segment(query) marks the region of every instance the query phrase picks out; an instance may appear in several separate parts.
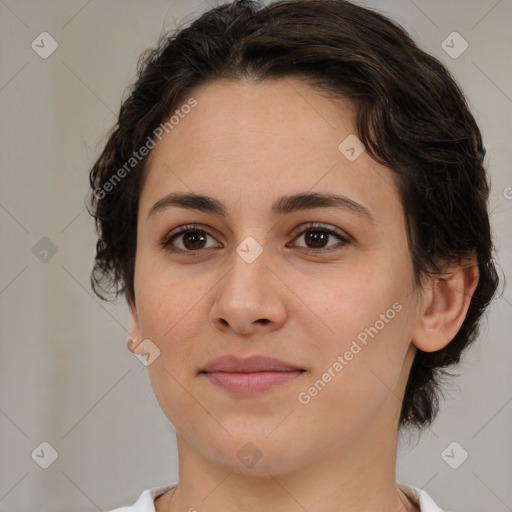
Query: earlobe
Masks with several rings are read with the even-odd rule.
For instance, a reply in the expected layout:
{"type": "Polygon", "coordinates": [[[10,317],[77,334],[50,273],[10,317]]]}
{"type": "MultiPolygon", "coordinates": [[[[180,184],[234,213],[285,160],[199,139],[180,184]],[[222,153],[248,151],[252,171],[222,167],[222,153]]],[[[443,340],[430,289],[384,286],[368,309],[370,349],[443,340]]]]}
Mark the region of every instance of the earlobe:
{"type": "Polygon", "coordinates": [[[131,316],[131,322],[130,337],[127,343],[127,348],[133,353],[138,353],[143,348],[142,343],[143,339],[140,331],[140,327],[137,313],[136,308],[132,303],[129,303],[129,307],[131,316]]]}
{"type": "Polygon", "coordinates": [[[451,268],[441,277],[437,276],[432,276],[427,287],[417,324],[413,336],[412,341],[417,348],[425,352],[434,352],[442,349],[454,338],[462,325],[466,316],[471,300],[477,286],[479,278],[478,266],[475,260],[466,260],[451,268]]]}

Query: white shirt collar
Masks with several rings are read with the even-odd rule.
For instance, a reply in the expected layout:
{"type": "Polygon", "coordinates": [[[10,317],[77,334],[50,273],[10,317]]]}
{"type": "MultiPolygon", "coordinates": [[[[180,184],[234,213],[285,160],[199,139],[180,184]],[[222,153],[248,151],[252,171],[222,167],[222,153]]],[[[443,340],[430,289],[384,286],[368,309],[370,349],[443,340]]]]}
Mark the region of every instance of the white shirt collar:
{"type": "MultiPolygon", "coordinates": [[[[177,481],[172,483],[144,490],[136,502],[132,506],[117,508],[108,512],[155,512],[154,502],[156,498],[163,494],[177,485],[177,481]]],[[[433,500],[426,491],[402,482],[397,482],[398,487],[419,506],[421,512],[448,512],[441,509],[433,500]]]]}
{"type": "Polygon", "coordinates": [[[449,512],[447,511],[443,511],[433,500],[428,494],[425,490],[420,489],[414,486],[401,482],[397,482],[398,487],[419,506],[421,512],[449,512]]]}

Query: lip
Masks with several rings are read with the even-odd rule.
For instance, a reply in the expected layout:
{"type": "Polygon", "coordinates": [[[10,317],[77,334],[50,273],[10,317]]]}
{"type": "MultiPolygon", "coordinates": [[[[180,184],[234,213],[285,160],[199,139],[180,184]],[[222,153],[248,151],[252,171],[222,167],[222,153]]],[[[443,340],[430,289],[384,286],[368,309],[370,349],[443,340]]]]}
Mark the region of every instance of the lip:
{"type": "Polygon", "coordinates": [[[205,375],[212,384],[227,392],[237,395],[247,396],[267,391],[281,385],[302,375],[306,370],[277,359],[263,356],[253,356],[243,359],[238,358],[232,355],[227,355],[213,361],[206,365],[199,373],[205,375]]]}
{"type": "Polygon", "coordinates": [[[211,361],[200,372],[212,373],[217,372],[247,373],[254,372],[280,372],[302,370],[302,368],[271,357],[254,355],[246,358],[239,358],[233,355],[227,355],[211,361]]]}

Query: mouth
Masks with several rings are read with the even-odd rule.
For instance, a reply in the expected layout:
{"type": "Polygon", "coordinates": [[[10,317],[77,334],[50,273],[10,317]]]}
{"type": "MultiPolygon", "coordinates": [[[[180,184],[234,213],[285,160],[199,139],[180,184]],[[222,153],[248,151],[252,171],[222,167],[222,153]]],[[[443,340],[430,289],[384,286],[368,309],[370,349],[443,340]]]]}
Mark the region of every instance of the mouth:
{"type": "Polygon", "coordinates": [[[233,394],[245,396],[261,393],[277,387],[296,378],[305,373],[305,370],[291,370],[287,371],[244,372],[239,373],[229,372],[202,372],[212,384],[223,390],[233,394]]]}
{"type": "Polygon", "coordinates": [[[292,365],[276,359],[263,356],[253,356],[243,359],[230,355],[214,360],[198,373],[205,376],[211,384],[220,389],[231,394],[243,396],[258,394],[275,388],[293,380],[306,373],[305,369],[292,365]]]}

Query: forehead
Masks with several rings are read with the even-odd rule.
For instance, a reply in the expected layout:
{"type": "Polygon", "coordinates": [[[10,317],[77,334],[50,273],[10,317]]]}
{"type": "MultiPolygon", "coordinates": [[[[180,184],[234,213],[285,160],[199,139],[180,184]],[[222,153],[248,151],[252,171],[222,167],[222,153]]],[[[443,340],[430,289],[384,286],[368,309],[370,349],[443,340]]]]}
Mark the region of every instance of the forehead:
{"type": "Polygon", "coordinates": [[[147,167],[148,173],[141,199],[141,209],[151,207],[150,201],[154,202],[170,191],[179,190],[214,195],[229,203],[234,196],[244,205],[272,203],[273,197],[311,190],[336,190],[374,208],[380,204],[396,215],[398,198],[391,172],[374,161],[364,152],[355,160],[349,160],[339,149],[340,143],[354,134],[355,106],[348,100],[334,100],[321,91],[293,78],[260,82],[236,81],[221,81],[197,88],[184,99],[183,104],[192,96],[198,104],[186,114],[181,116],[178,123],[167,133],[152,151],[147,167]],[[392,188],[389,198],[384,192],[392,188]]]}
{"type": "Polygon", "coordinates": [[[190,114],[185,117],[173,131],[176,145],[194,145],[196,151],[190,158],[204,158],[205,154],[215,154],[229,150],[229,155],[240,156],[259,145],[260,154],[270,152],[279,158],[280,152],[275,151],[280,147],[295,144],[295,152],[285,154],[288,159],[309,157],[313,161],[318,155],[310,152],[313,146],[337,151],[339,133],[346,131],[353,132],[353,121],[355,110],[351,102],[342,99],[336,100],[325,97],[325,93],[295,78],[287,78],[262,82],[238,81],[220,81],[198,88],[192,93],[198,104],[190,114]],[[194,131],[195,139],[190,138],[190,131],[194,131]]]}

